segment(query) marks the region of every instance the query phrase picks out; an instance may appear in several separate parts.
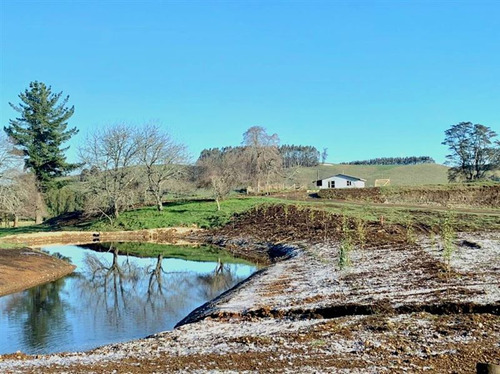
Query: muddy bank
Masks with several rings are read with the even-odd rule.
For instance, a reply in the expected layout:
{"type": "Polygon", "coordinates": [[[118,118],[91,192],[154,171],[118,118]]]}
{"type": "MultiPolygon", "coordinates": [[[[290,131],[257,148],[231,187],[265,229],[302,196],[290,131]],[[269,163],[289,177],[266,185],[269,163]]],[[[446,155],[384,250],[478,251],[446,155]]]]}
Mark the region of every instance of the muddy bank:
{"type": "Polygon", "coordinates": [[[20,249],[0,249],[0,296],[24,290],[35,286],[41,284],[53,281],[71,273],[75,268],[75,266],[42,252],[26,248],[20,249]]]}

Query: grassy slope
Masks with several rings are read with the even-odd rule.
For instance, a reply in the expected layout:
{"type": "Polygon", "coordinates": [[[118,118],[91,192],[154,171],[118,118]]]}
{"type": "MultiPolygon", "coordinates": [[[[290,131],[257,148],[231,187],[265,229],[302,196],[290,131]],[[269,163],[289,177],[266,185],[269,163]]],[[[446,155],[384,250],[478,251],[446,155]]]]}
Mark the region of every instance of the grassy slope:
{"type": "Polygon", "coordinates": [[[56,230],[74,230],[103,231],[134,230],[180,226],[188,227],[193,225],[204,228],[222,225],[228,222],[231,216],[236,213],[242,212],[262,203],[277,202],[281,200],[271,198],[261,197],[252,197],[248,198],[234,198],[221,202],[221,211],[217,211],[217,207],[214,201],[202,200],[181,201],[166,203],[162,212],[157,211],[155,207],[146,207],[122,213],[120,217],[111,226],[108,220],[102,219],[76,226],[52,227],[48,225],[37,225],[25,226],[17,228],[0,228],[0,237],[10,235],[31,233],[38,232],[48,232],[56,230]]]}
{"type": "Polygon", "coordinates": [[[300,168],[296,179],[299,184],[307,186],[309,188],[314,188],[310,181],[316,180],[318,172],[320,178],[325,178],[340,173],[359,177],[367,180],[366,187],[373,186],[376,179],[390,179],[393,186],[408,185],[443,184],[447,183],[447,173],[448,167],[437,164],[425,164],[401,166],[397,165],[347,165],[334,164],[330,165],[319,165],[318,167],[300,168]]]}

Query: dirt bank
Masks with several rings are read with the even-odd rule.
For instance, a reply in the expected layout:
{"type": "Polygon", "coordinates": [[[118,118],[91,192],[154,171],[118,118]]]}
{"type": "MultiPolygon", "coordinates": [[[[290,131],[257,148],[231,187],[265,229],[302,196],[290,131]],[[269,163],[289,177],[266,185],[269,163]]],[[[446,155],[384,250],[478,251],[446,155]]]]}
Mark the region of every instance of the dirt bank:
{"type": "Polygon", "coordinates": [[[0,296],[24,290],[31,287],[58,279],[72,272],[76,267],[66,262],[41,252],[26,248],[21,249],[0,249],[0,296]]]}
{"type": "Polygon", "coordinates": [[[270,266],[239,286],[197,310],[183,322],[189,322],[172,331],[160,333],[145,339],[105,346],[89,352],[46,355],[34,357],[17,354],[0,356],[0,372],[50,373],[111,372],[144,373],[159,372],[228,372],[373,373],[473,373],[477,362],[500,363],[500,233],[458,234],[455,250],[448,262],[443,257],[443,248],[439,238],[419,240],[416,244],[407,245],[400,227],[370,227],[367,243],[363,247],[355,245],[349,253],[350,266],[339,268],[340,221],[330,220],[323,236],[317,234],[324,229],[319,218],[317,232],[309,228],[312,241],[301,236],[307,228],[299,223],[309,215],[294,214],[294,223],[276,231],[273,221],[286,219],[276,210],[266,212],[266,219],[258,212],[242,215],[228,226],[212,234],[212,240],[234,245],[243,242],[243,252],[252,252],[252,243],[258,243],[260,253],[278,254],[270,266]],[[288,241],[276,249],[271,240],[288,241]]]}
{"type": "Polygon", "coordinates": [[[318,196],[325,199],[330,199],[361,202],[399,204],[405,204],[421,206],[448,206],[468,208],[474,207],[479,208],[498,208],[500,205],[500,185],[455,185],[450,185],[425,186],[409,187],[375,187],[359,189],[326,189],[318,191],[318,196]]]}
{"type": "Polygon", "coordinates": [[[95,242],[137,241],[147,241],[161,243],[183,244],[188,242],[184,239],[190,235],[200,230],[200,229],[184,227],[174,227],[170,228],[166,228],[130,231],[93,232],[77,231],[63,231],[23,234],[1,237],[0,242],[20,244],[28,246],[35,246],[61,244],[85,244],[95,242]]]}

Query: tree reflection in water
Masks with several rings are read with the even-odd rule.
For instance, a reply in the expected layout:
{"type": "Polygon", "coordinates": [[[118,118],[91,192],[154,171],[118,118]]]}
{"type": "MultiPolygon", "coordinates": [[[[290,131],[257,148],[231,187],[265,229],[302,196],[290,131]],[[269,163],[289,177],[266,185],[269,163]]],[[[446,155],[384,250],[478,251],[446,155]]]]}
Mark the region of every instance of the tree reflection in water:
{"type": "Polygon", "coordinates": [[[71,328],[66,319],[65,310],[66,304],[61,298],[61,291],[65,284],[65,277],[56,281],[32,288],[18,294],[10,299],[5,309],[10,319],[22,321],[22,340],[25,346],[29,347],[33,352],[37,352],[49,345],[55,340],[63,339],[64,334],[59,333],[62,329],[65,333],[70,333],[71,328]]]}
{"type": "Polygon", "coordinates": [[[206,274],[197,276],[198,281],[202,287],[200,288],[201,296],[208,300],[212,299],[216,297],[221,293],[238,283],[241,279],[235,277],[229,266],[223,264],[219,259],[216,265],[215,270],[211,273],[206,274]]]}
{"type": "Polygon", "coordinates": [[[247,276],[253,267],[246,265],[207,262],[172,258],[164,259],[171,252],[166,252],[156,258],[140,258],[119,255],[120,246],[106,244],[99,247],[102,253],[89,251],[85,245],[82,252],[74,246],[56,249],[72,259],[77,267],[73,274],[57,281],[19,293],[10,295],[0,301],[0,325],[0,353],[14,352],[19,349],[31,354],[86,349],[113,342],[142,337],[171,328],[194,308],[213,298],[247,276]]]}
{"type": "Polygon", "coordinates": [[[84,272],[89,273],[82,281],[82,297],[86,299],[85,303],[97,310],[105,310],[108,323],[117,327],[122,327],[126,324],[125,317],[128,319],[133,318],[136,324],[151,324],[158,319],[158,314],[168,314],[171,318],[178,319],[183,317],[185,308],[190,304],[193,284],[192,280],[193,276],[190,272],[166,272],[163,268],[163,255],[158,256],[154,266],[140,267],[127,259],[120,264],[118,251],[116,247],[110,246],[113,256],[111,264],[94,254],[87,254],[84,260],[85,265],[84,272]]]}

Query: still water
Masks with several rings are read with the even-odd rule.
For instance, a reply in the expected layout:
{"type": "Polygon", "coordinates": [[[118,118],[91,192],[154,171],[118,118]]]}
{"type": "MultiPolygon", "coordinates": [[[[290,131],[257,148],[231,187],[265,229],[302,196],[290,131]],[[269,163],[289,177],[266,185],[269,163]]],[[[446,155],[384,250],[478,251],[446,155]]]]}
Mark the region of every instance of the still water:
{"type": "Polygon", "coordinates": [[[99,252],[80,246],[66,245],[41,248],[47,251],[69,257],[77,268],[74,273],[59,280],[0,298],[0,353],[11,353],[19,350],[31,354],[87,350],[101,345],[144,337],[154,333],[171,329],[192,310],[222,293],[255,272],[256,267],[247,263],[227,263],[191,261],[175,258],[141,258],[119,255],[115,252],[99,252]]]}

